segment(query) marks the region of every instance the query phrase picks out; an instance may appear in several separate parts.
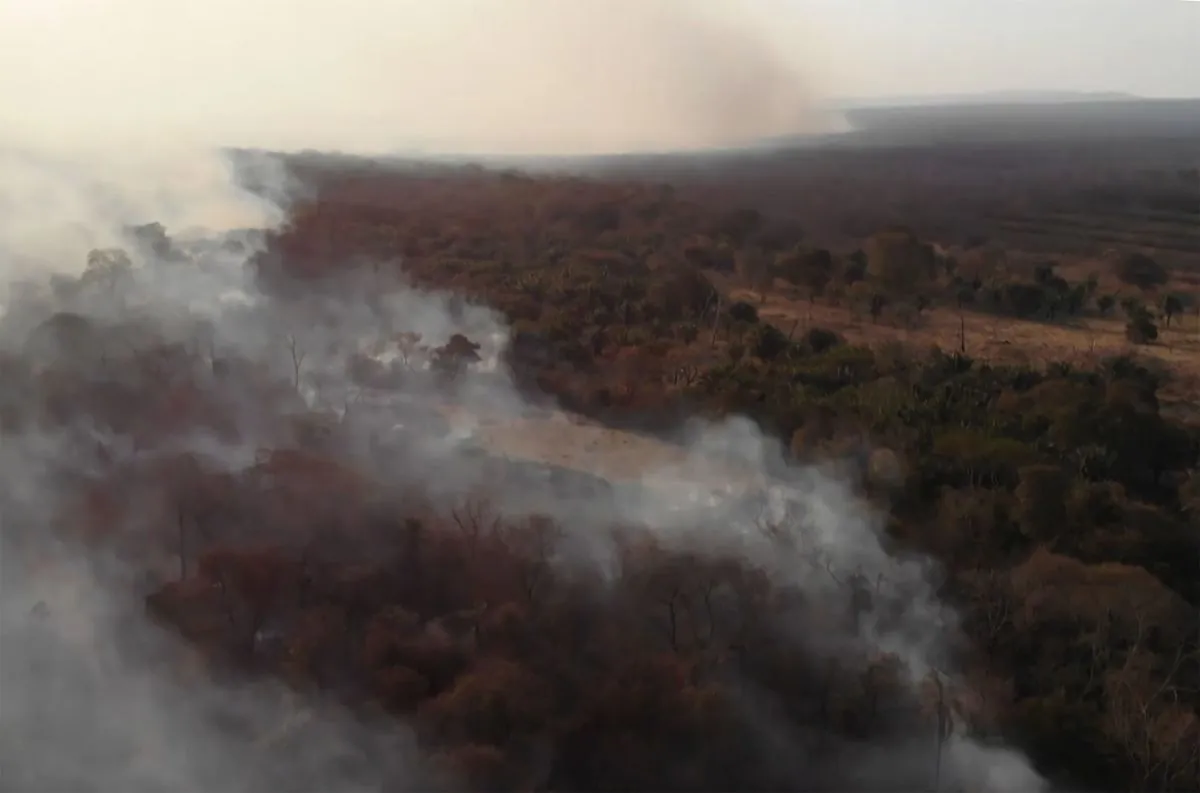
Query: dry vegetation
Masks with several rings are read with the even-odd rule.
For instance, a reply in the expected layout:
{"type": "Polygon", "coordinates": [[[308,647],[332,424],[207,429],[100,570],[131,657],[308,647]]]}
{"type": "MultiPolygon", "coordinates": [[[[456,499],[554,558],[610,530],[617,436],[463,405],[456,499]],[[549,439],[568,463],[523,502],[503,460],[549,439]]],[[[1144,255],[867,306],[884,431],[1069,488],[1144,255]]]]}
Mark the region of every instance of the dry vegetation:
{"type": "MultiPolygon", "coordinates": [[[[789,334],[805,332],[811,327],[827,328],[853,343],[875,348],[899,342],[918,348],[937,347],[944,350],[961,350],[979,360],[999,364],[1043,366],[1053,362],[1067,362],[1085,368],[1093,368],[1105,360],[1122,355],[1140,355],[1161,363],[1173,375],[1161,392],[1165,408],[1196,420],[1200,417],[1200,404],[1195,396],[1200,393],[1200,315],[1184,317],[1169,328],[1160,328],[1156,345],[1136,345],[1127,338],[1125,320],[1109,317],[1088,317],[1072,323],[1053,324],[941,307],[929,309],[915,325],[886,320],[873,322],[866,312],[828,303],[810,303],[782,284],[765,296],[752,290],[730,286],[728,293],[732,300],[743,300],[757,306],[761,317],[789,334]]],[[[1166,288],[1200,295],[1200,286],[1191,278],[1177,276],[1166,288]]]]}
{"type": "MultiPolygon", "coordinates": [[[[1031,682],[1044,660],[1008,655],[995,643],[1029,627],[1024,574],[1050,558],[1083,571],[1153,569],[1188,605],[1175,612],[1194,649],[1198,598],[1189,577],[1104,538],[1109,519],[1132,543],[1152,542],[1135,524],[1150,513],[1180,515],[1175,540],[1183,569],[1200,565],[1195,503],[1197,431],[1189,426],[1200,390],[1200,264],[1187,246],[1147,225],[1133,247],[1113,247],[1120,239],[1055,239],[1056,245],[1011,246],[1020,236],[961,234],[928,242],[907,231],[868,235],[837,245],[838,232],[805,228],[803,209],[787,201],[786,190],[804,190],[805,178],[756,184],[753,162],[741,173],[733,165],[665,187],[608,179],[602,182],[461,172],[463,199],[444,198],[454,182],[418,186],[411,177],[339,176],[323,180],[321,228],[337,228],[339,205],[396,206],[395,224],[421,228],[426,242],[405,247],[404,269],[423,284],[460,290],[502,308],[518,331],[510,359],[520,379],[557,395],[570,408],[617,425],[660,427],[685,411],[743,411],[791,441],[797,458],[845,454],[863,440],[901,452],[909,472],[905,494],[894,498],[894,534],[949,563],[958,583],[946,590],[968,611],[972,634],[992,657],[985,670],[1014,687],[1007,723],[1047,768],[1078,751],[1095,770],[1099,749],[1067,748],[1104,722],[1105,705],[1049,715],[1073,700],[1108,696],[1075,687],[1064,656],[1058,682],[1031,682]],[[1116,395],[1131,387],[1148,395],[1162,430],[1143,424],[1126,443],[1102,412],[1119,409],[1116,395]],[[1050,739],[1024,719],[1099,719],[1050,739]],[[1170,486],[1141,450],[1153,446],[1175,457],[1170,486]],[[1032,692],[1043,685],[1073,693],[1054,705],[1032,692]],[[1130,501],[1105,518],[1105,492],[1130,501]],[[1099,386],[1109,402],[1101,409],[1082,393],[1099,386]],[[445,202],[463,222],[428,216],[445,202]],[[1096,419],[1109,430],[1063,424],[1096,419]],[[1067,524],[1083,534],[1071,540],[1059,534],[1067,524]],[[946,465],[966,467],[948,481],[946,465]],[[1006,606],[986,605],[1001,591],[1006,606]],[[740,194],[754,210],[730,202],[740,194]],[[828,250],[812,238],[835,240],[828,250]]],[[[494,451],[621,479],[679,457],[671,447],[579,419],[503,421],[480,429],[479,440],[494,451]]],[[[1134,180],[1125,194],[1088,185],[1090,161],[1075,160],[1078,193],[1046,191],[1061,204],[1096,202],[1101,223],[1117,208],[1169,202],[1183,225],[1200,210],[1186,205],[1187,171],[1134,180]]],[[[1177,786],[1182,780],[1137,780],[1126,771],[1091,774],[1079,766],[1067,773],[1092,785],[1177,786]]],[[[1081,636],[1092,635],[1081,614],[1064,614],[1081,636]]],[[[283,238],[299,246],[300,224],[283,238]]]]}
{"type": "MultiPolygon", "coordinates": [[[[495,173],[478,168],[386,168],[307,159],[290,163],[313,191],[254,259],[267,325],[289,321],[280,371],[236,348],[217,355],[197,328],[124,324],[88,307],[122,305],[139,281],[118,253],[97,254],[80,280],[64,279],[34,308],[28,345],[4,355],[3,431],[17,439],[88,429],[54,481],[70,496],[56,525],[79,542],[114,549],[146,573],[147,611],[195,647],[195,679],[243,675],[284,681],[302,703],[329,696],[365,719],[404,721],[437,770],[428,782],[493,790],[970,789],[1000,765],[989,745],[1007,741],[1053,781],[1111,790],[1190,790],[1200,782],[1200,428],[1164,403],[1194,401],[1200,360],[1195,271],[1131,249],[1063,257],[880,224],[862,234],[813,234],[793,183],[762,190],[760,163],[676,184],[495,173]],[[592,496],[567,501],[577,512],[505,514],[474,491],[445,494],[475,464],[456,456],[439,468],[413,450],[438,416],[471,432],[500,471],[493,492],[517,488],[502,457],[531,460],[619,481],[681,461],[686,451],[668,441],[684,418],[737,413],[782,439],[779,477],[819,483],[804,512],[737,524],[732,513],[697,511],[688,526],[594,525],[592,496]],[[523,396],[553,395],[562,411],[506,410],[513,399],[480,405],[466,396],[504,377],[486,370],[490,341],[463,333],[473,301],[495,307],[511,328],[504,360],[523,396]],[[389,451],[379,446],[387,427],[299,396],[317,373],[372,393],[421,395],[389,451]],[[389,310],[401,274],[422,289],[447,290],[443,338],[422,338],[407,323],[436,302],[427,294],[389,310]],[[211,466],[186,446],[196,436],[255,450],[244,466],[211,466]],[[904,562],[914,555],[934,560],[937,578],[904,562]],[[957,613],[962,630],[944,630],[942,603],[957,613]],[[305,327],[329,330],[319,345],[300,342],[305,327]],[[836,484],[811,466],[838,461],[836,484]]],[[[182,267],[170,240],[148,229],[158,267],[182,267]]],[[[303,726],[255,738],[288,751],[303,726]]],[[[386,747],[367,758],[392,788],[386,747]]],[[[861,154],[869,164],[900,152],[861,154]]],[[[709,459],[712,480],[731,478],[709,459]]]]}

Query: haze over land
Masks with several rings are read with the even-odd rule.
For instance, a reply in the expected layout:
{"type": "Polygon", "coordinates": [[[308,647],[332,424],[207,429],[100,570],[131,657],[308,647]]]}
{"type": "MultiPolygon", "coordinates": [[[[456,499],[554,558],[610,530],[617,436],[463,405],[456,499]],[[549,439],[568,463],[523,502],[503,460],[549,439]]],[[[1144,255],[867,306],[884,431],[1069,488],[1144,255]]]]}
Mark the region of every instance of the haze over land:
{"type": "Polygon", "coordinates": [[[458,0],[443,4],[357,0],[333,5],[315,2],[281,4],[217,2],[178,7],[169,14],[134,0],[112,4],[64,2],[38,13],[6,10],[19,24],[5,31],[15,48],[5,48],[7,105],[1,118],[8,133],[53,146],[144,140],[291,149],[576,152],[707,146],[774,133],[824,129],[803,64],[781,51],[752,20],[739,19],[733,3],[690,4],[676,1],[560,4],[458,0]]]}
{"type": "Polygon", "coordinates": [[[1197,106],[1181,101],[860,112],[866,128],[848,136],[839,97],[1077,91],[1168,97],[1200,94],[1192,4],[1062,3],[622,0],[209,0],[0,0],[0,726],[3,784],[26,790],[831,789],[1045,790],[1054,783],[1184,789],[1200,767],[1197,535],[1200,431],[1184,420],[1200,371],[1191,291],[1200,285],[1197,106]],[[620,160],[556,160],[537,173],[463,165],[479,155],[613,155],[620,160]]]}
{"type": "Polygon", "coordinates": [[[822,131],[837,123],[822,110],[838,98],[1049,91],[1120,92],[1149,97],[1200,97],[1195,35],[1200,29],[1200,6],[1191,3],[1063,0],[1046,4],[879,0],[866,6],[821,0],[738,3],[725,0],[691,3],[674,0],[544,3],[533,0],[454,0],[438,3],[349,0],[343,3],[217,0],[165,6],[143,0],[5,0],[0,18],[0,136],[25,146],[66,150],[132,144],[153,148],[186,145],[386,151],[400,150],[571,153],[725,145],[764,136],[822,131]]]}

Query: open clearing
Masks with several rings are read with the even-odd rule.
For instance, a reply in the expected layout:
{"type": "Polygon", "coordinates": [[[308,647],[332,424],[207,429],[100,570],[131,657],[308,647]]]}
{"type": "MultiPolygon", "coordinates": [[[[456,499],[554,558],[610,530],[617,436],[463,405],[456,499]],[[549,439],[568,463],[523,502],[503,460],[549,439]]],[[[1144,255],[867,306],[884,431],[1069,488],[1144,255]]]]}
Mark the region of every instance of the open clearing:
{"type": "Polygon", "coordinates": [[[1160,361],[1171,373],[1171,381],[1161,394],[1166,408],[1195,416],[1200,411],[1200,321],[1193,314],[1175,321],[1170,328],[1160,327],[1159,341],[1151,345],[1133,345],[1126,339],[1123,320],[1086,318],[1070,324],[1039,322],[966,311],[961,313],[940,307],[925,312],[915,327],[903,327],[885,318],[876,324],[866,313],[839,306],[793,298],[779,292],[768,292],[764,301],[759,293],[737,288],[725,290],[730,300],[742,300],[756,306],[761,317],[788,334],[798,334],[810,327],[822,327],[839,333],[852,343],[878,347],[893,341],[920,348],[936,346],[948,352],[962,348],[973,358],[991,363],[1040,364],[1061,361],[1092,365],[1107,357],[1129,354],[1160,361]]]}

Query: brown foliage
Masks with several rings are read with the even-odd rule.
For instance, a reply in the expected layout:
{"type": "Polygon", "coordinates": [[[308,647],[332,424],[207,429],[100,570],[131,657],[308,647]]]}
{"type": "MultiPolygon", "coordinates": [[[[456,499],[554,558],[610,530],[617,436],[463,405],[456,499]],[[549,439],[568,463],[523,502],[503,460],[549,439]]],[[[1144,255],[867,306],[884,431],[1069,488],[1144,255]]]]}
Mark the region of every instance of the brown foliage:
{"type": "MultiPolygon", "coordinates": [[[[668,415],[698,392],[727,407],[768,406],[798,457],[831,453],[856,461],[873,495],[899,501],[891,536],[937,553],[972,644],[963,688],[937,678],[914,696],[899,658],[845,650],[830,658],[813,638],[840,631],[873,607],[870,585],[856,584],[851,611],[811,602],[742,558],[668,548],[640,528],[617,536],[614,579],[601,582],[565,563],[558,552],[578,528],[539,518],[507,520],[479,496],[436,511],[415,498],[397,497],[337,456],[338,429],[311,415],[263,423],[264,448],[248,471],[218,474],[186,456],[163,455],[150,464],[122,461],[98,448],[95,477],[80,482],[67,517],[88,540],[114,542],[162,580],[178,558],[178,577],[148,595],[147,611],[185,636],[214,667],[280,677],[297,690],[340,698],[354,710],[375,706],[413,721],[426,747],[472,787],[491,789],[779,789],[826,780],[814,771],[842,762],[833,749],[944,730],[954,718],[989,736],[1017,727],[1044,729],[1053,764],[1092,769],[1143,787],[1181,788],[1196,781],[1196,709],[1195,608],[1165,578],[1163,558],[1188,547],[1175,511],[1195,519],[1189,490],[1150,506],[1131,503],[1120,485],[1100,480],[1082,446],[1096,437],[1095,415],[1108,409],[1122,435],[1142,444],[1158,417],[1154,391],[1122,378],[1064,377],[1021,388],[1041,375],[988,371],[982,386],[942,377],[902,355],[876,355],[816,329],[766,355],[767,306],[731,311],[722,278],[732,270],[762,292],[777,272],[816,296],[862,258],[798,249],[799,229],[755,210],[716,211],[650,186],[471,172],[449,177],[333,173],[293,216],[258,262],[264,281],[283,292],[358,257],[403,264],[416,283],[451,288],[503,308],[517,327],[509,362],[522,386],[541,385],[574,408],[609,416],[668,415]],[[797,748],[813,737],[816,759],[801,772],[778,772],[758,754],[763,721],[797,748]],[[875,430],[888,424],[896,453],[874,448],[875,430]],[[887,369],[874,404],[863,373],[887,369]],[[1073,741],[1086,744],[1074,762],[1053,755],[1073,741]],[[961,405],[974,401],[989,423],[975,426],[961,405]],[[1028,423],[1038,444],[1006,437],[1028,423]]],[[[36,420],[52,428],[81,415],[148,448],[196,430],[236,435],[210,382],[236,383],[257,403],[299,409],[293,383],[276,383],[244,361],[212,361],[166,345],[112,358],[114,331],[62,314],[34,335],[53,355],[11,378],[39,395],[37,417],[6,410],[5,424],[36,420]]],[[[889,296],[911,298],[913,286],[937,281],[938,252],[912,232],[890,229],[868,241],[863,299],[881,314],[889,296]]],[[[479,359],[479,345],[461,334],[430,351],[413,332],[381,334],[400,351],[400,378],[415,377],[425,357],[452,375],[479,359]]],[[[398,376],[358,358],[354,377],[385,388],[398,376]]],[[[1152,472],[1150,492],[1178,470],[1173,464],[1152,472]]]]}

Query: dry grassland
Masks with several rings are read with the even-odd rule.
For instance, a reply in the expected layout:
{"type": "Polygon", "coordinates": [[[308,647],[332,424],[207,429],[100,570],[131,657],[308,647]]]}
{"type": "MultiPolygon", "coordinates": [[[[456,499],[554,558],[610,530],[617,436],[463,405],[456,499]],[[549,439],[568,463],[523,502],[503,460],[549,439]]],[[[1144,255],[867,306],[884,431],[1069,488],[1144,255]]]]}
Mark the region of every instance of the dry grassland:
{"type": "Polygon", "coordinates": [[[764,302],[758,293],[735,289],[728,293],[731,300],[744,300],[758,307],[760,316],[787,333],[802,333],[807,327],[823,327],[843,335],[849,342],[875,347],[894,341],[920,349],[935,345],[946,351],[963,349],[976,360],[998,363],[1044,364],[1060,360],[1090,366],[1107,357],[1129,353],[1159,362],[1172,374],[1170,384],[1161,391],[1165,407],[1176,413],[1200,419],[1200,320],[1193,314],[1174,320],[1170,328],[1160,327],[1159,341],[1151,345],[1132,345],[1125,337],[1125,322],[1117,318],[1087,318],[1069,324],[1032,321],[973,312],[936,308],[925,312],[916,327],[903,327],[885,317],[875,324],[865,312],[794,298],[780,292],[768,293],[764,302]]]}

